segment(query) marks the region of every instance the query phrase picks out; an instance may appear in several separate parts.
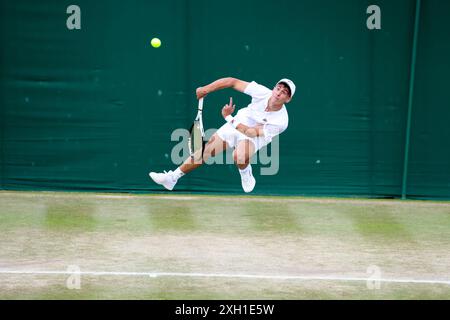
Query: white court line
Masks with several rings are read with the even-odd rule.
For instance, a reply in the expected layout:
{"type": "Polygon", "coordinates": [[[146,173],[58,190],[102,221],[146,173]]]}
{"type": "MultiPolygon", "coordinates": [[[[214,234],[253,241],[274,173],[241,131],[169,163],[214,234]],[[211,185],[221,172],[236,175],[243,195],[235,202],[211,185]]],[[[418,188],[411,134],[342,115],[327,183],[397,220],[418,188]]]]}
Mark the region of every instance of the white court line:
{"type": "Polygon", "coordinates": [[[333,281],[369,281],[373,282],[375,281],[393,283],[412,283],[435,284],[441,284],[450,285],[450,280],[432,279],[434,280],[416,279],[405,279],[371,278],[351,277],[329,276],[308,276],[294,275],[290,276],[276,275],[263,275],[241,274],[229,274],[207,273],[188,273],[166,272],[121,272],[99,271],[82,271],[78,272],[60,271],[19,270],[0,270],[0,274],[21,274],[44,275],[80,275],[103,276],[127,276],[150,277],[154,278],[159,277],[179,277],[202,278],[226,278],[249,279],[285,280],[310,280],[333,281]]]}

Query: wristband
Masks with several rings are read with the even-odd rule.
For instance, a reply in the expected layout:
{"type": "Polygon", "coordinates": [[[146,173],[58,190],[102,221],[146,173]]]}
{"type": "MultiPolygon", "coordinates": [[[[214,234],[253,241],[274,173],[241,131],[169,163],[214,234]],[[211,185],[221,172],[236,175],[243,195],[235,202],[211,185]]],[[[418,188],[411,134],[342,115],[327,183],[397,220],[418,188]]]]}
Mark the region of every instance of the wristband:
{"type": "Polygon", "coordinates": [[[229,115],[226,118],[225,116],[225,120],[231,125],[235,128],[237,129],[237,127],[240,123],[235,120],[233,116],[229,115]]]}

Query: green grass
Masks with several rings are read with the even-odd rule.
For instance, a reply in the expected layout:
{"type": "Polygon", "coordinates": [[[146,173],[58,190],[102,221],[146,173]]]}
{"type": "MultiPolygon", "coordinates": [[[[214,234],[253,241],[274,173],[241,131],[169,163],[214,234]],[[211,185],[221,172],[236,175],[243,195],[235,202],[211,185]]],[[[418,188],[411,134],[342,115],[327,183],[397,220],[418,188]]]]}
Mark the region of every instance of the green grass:
{"type": "MultiPolygon", "coordinates": [[[[245,274],[368,277],[367,268],[375,264],[381,269],[383,278],[450,280],[450,202],[441,202],[285,197],[266,197],[171,195],[144,195],[134,196],[113,194],[30,192],[6,192],[0,192],[0,269],[21,270],[66,270],[69,265],[77,265],[83,270],[98,271],[179,272],[245,274]]],[[[156,278],[123,276],[82,276],[82,290],[67,290],[65,275],[9,275],[0,273],[0,299],[316,299],[450,299],[450,284],[383,283],[380,290],[369,290],[364,281],[298,280],[167,277],[156,278]]]]}

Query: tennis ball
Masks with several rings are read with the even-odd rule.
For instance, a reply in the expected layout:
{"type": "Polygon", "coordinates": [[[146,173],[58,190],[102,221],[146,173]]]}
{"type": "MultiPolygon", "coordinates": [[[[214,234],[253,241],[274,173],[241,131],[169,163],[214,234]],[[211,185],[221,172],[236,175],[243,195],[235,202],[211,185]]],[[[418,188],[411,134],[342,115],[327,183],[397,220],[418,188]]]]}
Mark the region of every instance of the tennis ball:
{"type": "Polygon", "coordinates": [[[152,47],[157,48],[159,48],[161,46],[161,42],[160,39],[156,38],[153,38],[151,41],[151,43],[152,47]]]}

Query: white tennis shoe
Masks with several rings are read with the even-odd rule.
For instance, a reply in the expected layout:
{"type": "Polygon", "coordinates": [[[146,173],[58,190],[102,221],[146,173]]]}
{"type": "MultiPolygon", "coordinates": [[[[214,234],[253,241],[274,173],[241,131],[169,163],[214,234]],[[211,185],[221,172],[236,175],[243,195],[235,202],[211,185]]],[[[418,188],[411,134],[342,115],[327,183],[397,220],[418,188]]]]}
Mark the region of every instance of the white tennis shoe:
{"type": "Polygon", "coordinates": [[[152,180],[156,183],[162,185],[168,190],[172,190],[177,182],[178,179],[176,179],[173,173],[174,172],[170,170],[169,172],[164,171],[164,173],[160,173],[150,172],[149,175],[152,180]]]}
{"type": "Polygon", "coordinates": [[[252,174],[252,169],[250,163],[249,165],[249,169],[242,173],[241,174],[241,181],[243,190],[247,193],[251,192],[254,188],[256,184],[256,181],[252,174]]]}

